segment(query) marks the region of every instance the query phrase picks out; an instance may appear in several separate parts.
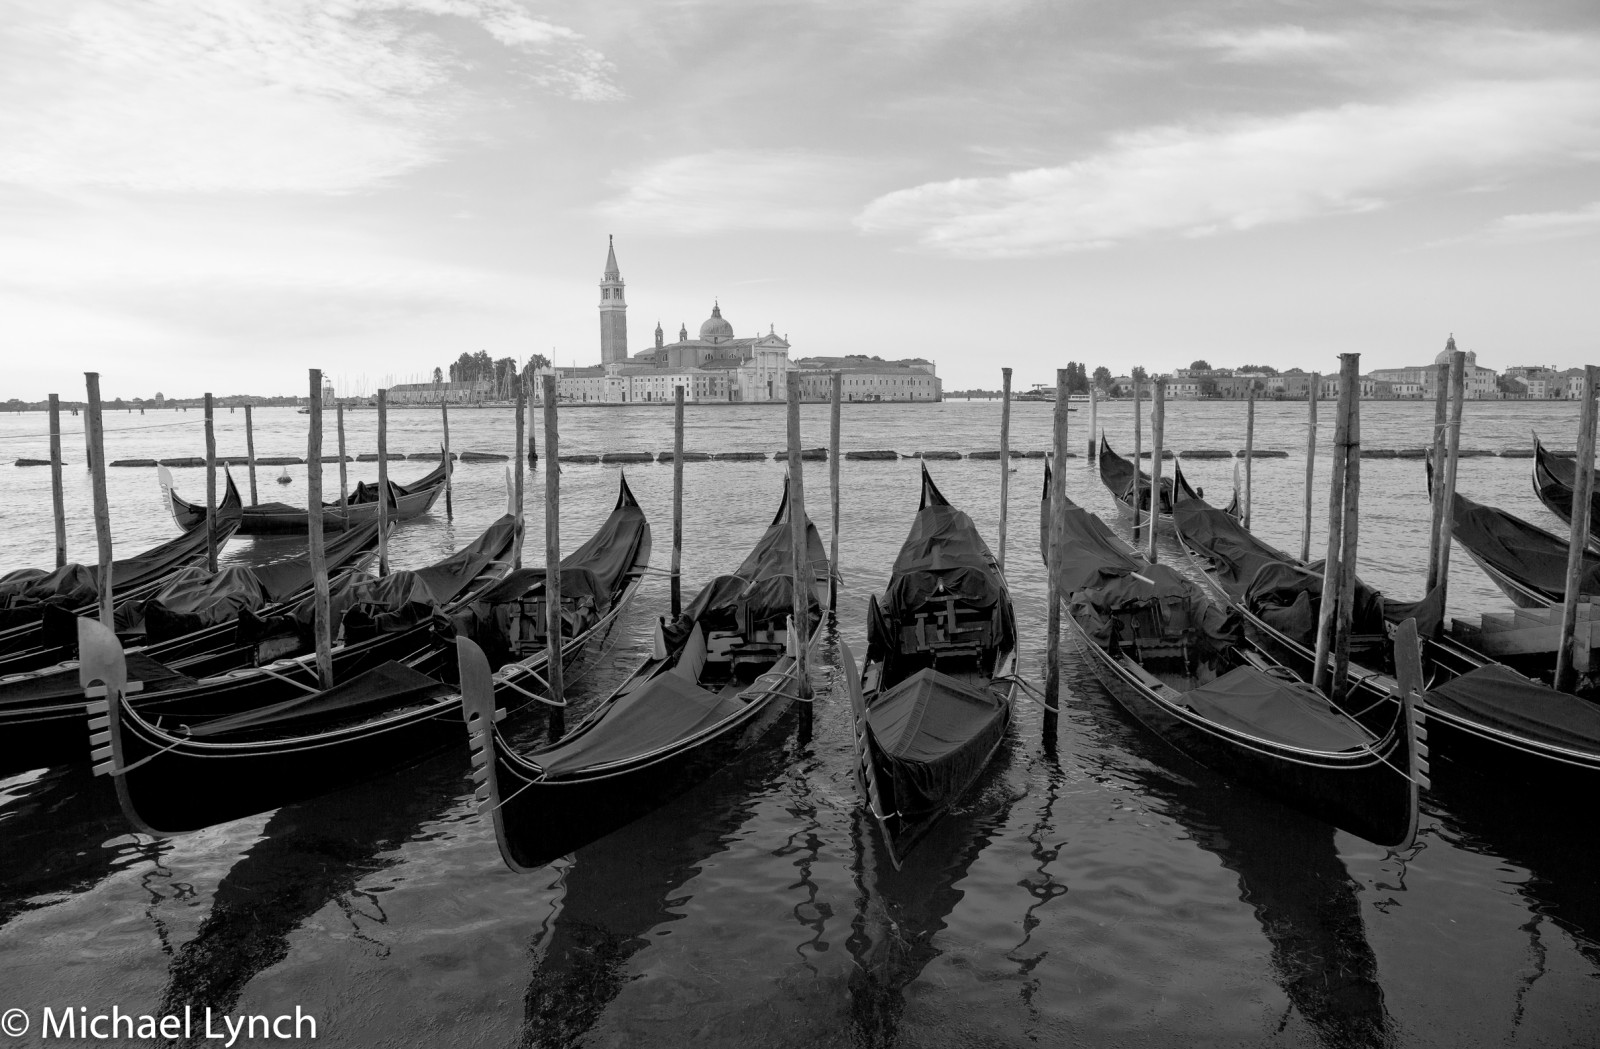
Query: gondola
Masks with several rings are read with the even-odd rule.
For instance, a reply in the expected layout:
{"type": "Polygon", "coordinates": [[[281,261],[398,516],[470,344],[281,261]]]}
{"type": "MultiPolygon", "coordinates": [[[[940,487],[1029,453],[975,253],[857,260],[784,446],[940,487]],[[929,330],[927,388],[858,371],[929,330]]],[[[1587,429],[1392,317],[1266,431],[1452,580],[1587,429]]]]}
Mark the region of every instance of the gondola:
{"type": "MultiPolygon", "coordinates": [[[[1113,450],[1102,433],[1098,463],[1102,482],[1111,492],[1121,512],[1133,520],[1136,527],[1143,529],[1149,525],[1152,477],[1113,450]]],[[[1176,469],[1176,457],[1173,458],[1174,470],[1172,476],[1162,476],[1157,524],[1170,526],[1175,483],[1181,496],[1195,496],[1194,492],[1176,469]]]]}
{"type": "Polygon", "coordinates": [[[859,678],[847,645],[840,644],[852,706],[858,786],[897,866],[971,787],[1002,745],[1020,685],[1015,675],[1018,647],[1012,602],[1004,576],[969,516],[950,505],[923,467],[919,510],[895,562],[881,603],[875,595],[869,600],[867,653],[859,678]]]}
{"type": "MultiPolygon", "coordinates": [[[[1556,456],[1546,449],[1535,434],[1534,438],[1535,450],[1532,480],[1534,491],[1540,502],[1570,528],[1571,516],[1577,473],[1576,459],[1568,459],[1556,456]]],[[[1591,487],[1588,547],[1600,552],[1600,482],[1591,487]]]]}
{"type": "MultiPolygon", "coordinates": [[[[1385,848],[1407,848],[1415,836],[1418,810],[1419,724],[1409,697],[1390,706],[1386,724],[1363,725],[1291,671],[1247,645],[1238,616],[1209,600],[1199,588],[1168,565],[1144,561],[1096,516],[1066,500],[1059,584],[1069,631],[1112,698],[1155,735],[1194,760],[1385,848]]],[[[1041,532],[1046,534],[1051,511],[1048,469],[1041,507],[1041,532]]]]}
{"type": "MultiPolygon", "coordinates": [[[[1589,783],[1600,770],[1600,706],[1559,692],[1492,659],[1438,629],[1441,619],[1437,593],[1415,604],[1387,601],[1357,581],[1353,623],[1363,636],[1352,637],[1349,692],[1334,699],[1349,710],[1377,712],[1391,704],[1395,683],[1384,657],[1390,625],[1411,617],[1418,620],[1425,685],[1420,704],[1430,727],[1430,745],[1435,754],[1501,778],[1542,785],[1574,776],[1589,783]]],[[[1300,675],[1311,676],[1315,666],[1314,629],[1320,597],[1320,574],[1315,565],[1306,566],[1261,541],[1218,510],[1199,500],[1181,500],[1174,516],[1178,541],[1215,594],[1241,612],[1251,637],[1300,675]]],[[[1463,496],[1455,494],[1457,538],[1461,538],[1463,496]]]]}
{"type": "MultiPolygon", "coordinates": [[[[399,654],[369,641],[345,644],[345,658],[335,657],[334,687],[323,692],[307,684],[246,704],[227,694],[227,681],[200,682],[196,689],[167,692],[144,701],[113,703],[97,742],[97,773],[113,775],[126,816],[141,830],[159,835],[188,831],[308,798],[419,760],[465,740],[459,728],[453,637],[471,631],[480,636],[497,623],[508,650],[541,645],[534,631],[543,618],[542,572],[505,572],[504,549],[468,548],[481,556],[457,557],[449,566],[450,600],[430,600],[427,578],[420,572],[398,582],[410,601],[390,613],[371,613],[358,603],[343,615],[347,637],[352,625],[409,641],[399,654]]],[[[634,593],[649,557],[649,528],[624,479],[617,504],[594,538],[562,562],[563,577],[619,566],[598,616],[581,600],[562,604],[573,634],[562,633],[564,659],[585,651],[609,630],[634,593]]],[[[87,684],[121,653],[101,648],[93,665],[85,649],[83,679],[87,684]]],[[[495,539],[515,535],[504,519],[491,529],[495,539]]],[[[544,663],[543,649],[523,663],[535,673],[544,663]]]]}
{"type": "MultiPolygon", "coordinates": [[[[278,502],[268,502],[240,507],[238,531],[243,535],[305,534],[309,526],[309,514],[306,508],[278,502]]],[[[450,464],[442,459],[441,464],[408,486],[389,480],[389,521],[405,520],[428,512],[443,492],[450,464]]],[[[345,530],[379,519],[379,485],[362,481],[355,486],[342,509],[339,500],[323,503],[323,531],[345,530]]],[[[204,516],[205,507],[182,499],[171,486],[170,477],[163,467],[163,484],[174,520],[182,528],[192,527],[195,520],[204,516]]],[[[225,503],[238,495],[230,472],[226,472],[229,495],[225,503]]]]}
{"type": "MultiPolygon", "coordinates": [[[[1543,608],[1562,605],[1565,596],[1569,538],[1555,535],[1504,510],[1479,503],[1457,491],[1452,500],[1453,537],[1513,604],[1525,608],[1543,608]]],[[[1586,549],[1582,556],[1580,596],[1600,597],[1600,555],[1586,549]]]]}
{"type": "Polygon", "coordinates": [[[501,856],[514,871],[535,870],[638,819],[723,768],[759,742],[790,707],[798,692],[795,644],[814,645],[820,634],[829,579],[828,557],[814,526],[806,520],[808,622],[793,626],[793,550],[787,486],[777,514],[752,551],[733,573],[713,579],[674,621],[659,626],[655,651],[557,743],[521,753],[509,744],[498,726],[507,698],[478,645],[466,638],[458,639],[462,708],[469,729],[481,813],[492,816],[501,856]]]}

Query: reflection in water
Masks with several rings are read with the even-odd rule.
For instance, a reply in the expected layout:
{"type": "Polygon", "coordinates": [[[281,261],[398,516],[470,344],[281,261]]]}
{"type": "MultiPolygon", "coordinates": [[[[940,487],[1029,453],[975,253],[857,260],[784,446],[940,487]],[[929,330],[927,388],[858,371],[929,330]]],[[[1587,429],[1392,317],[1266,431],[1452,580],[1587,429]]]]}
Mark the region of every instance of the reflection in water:
{"type": "Polygon", "coordinates": [[[262,838],[252,845],[217,885],[210,911],[193,938],[174,951],[158,1013],[181,1013],[185,1006],[231,1013],[246,985],[259,973],[288,957],[290,934],[330,902],[343,912],[362,948],[381,956],[389,952],[376,931],[388,922],[379,895],[356,888],[362,878],[400,862],[396,850],[428,822],[442,816],[457,803],[465,781],[460,755],[452,754],[332,795],[277,810],[266,823],[262,838]]]}
{"type": "Polygon", "coordinates": [[[1044,801],[1029,829],[1030,856],[1035,865],[1020,883],[1033,900],[1022,919],[1023,939],[1007,952],[1007,957],[1017,963],[1019,975],[1023,978],[1022,999],[1036,1021],[1042,1020],[1035,1000],[1043,985],[1032,973],[1049,953],[1048,947],[1037,947],[1032,944],[1033,931],[1041,924],[1040,910],[1068,892],[1068,887],[1051,869],[1059,855],[1054,808],[1060,796],[1065,777],[1056,758],[1055,721],[1058,715],[1047,711],[1045,715],[1044,755],[1029,776],[1029,782],[1037,782],[1042,778],[1045,784],[1044,801]]]}

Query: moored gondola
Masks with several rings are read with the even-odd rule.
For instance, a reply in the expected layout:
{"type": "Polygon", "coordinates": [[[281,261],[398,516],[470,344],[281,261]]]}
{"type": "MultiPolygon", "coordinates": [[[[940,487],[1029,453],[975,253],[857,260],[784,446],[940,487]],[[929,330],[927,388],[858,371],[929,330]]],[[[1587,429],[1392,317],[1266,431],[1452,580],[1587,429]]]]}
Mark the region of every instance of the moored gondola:
{"type": "MultiPolygon", "coordinates": [[[[238,530],[241,535],[304,534],[309,529],[308,509],[280,502],[267,502],[244,506],[234,506],[231,513],[239,518],[238,530]]],[[[390,479],[388,517],[391,522],[415,517],[428,512],[443,492],[450,463],[443,459],[440,465],[410,484],[400,484],[390,479]]],[[[343,530],[379,520],[379,484],[360,482],[343,503],[336,499],[323,505],[323,531],[343,530]]],[[[205,507],[185,500],[170,487],[170,476],[164,472],[163,485],[175,522],[182,528],[192,528],[196,519],[204,517],[205,507]]],[[[230,500],[237,500],[238,494],[229,472],[227,479],[230,500]]]]}
{"type": "MultiPolygon", "coordinates": [[[[1102,433],[1098,461],[1101,481],[1112,494],[1120,511],[1142,529],[1149,525],[1153,478],[1136,464],[1114,452],[1102,433]]],[[[1181,472],[1174,469],[1173,475],[1161,478],[1157,525],[1170,525],[1175,486],[1181,497],[1196,495],[1183,478],[1181,472]]]]}
{"type": "Polygon", "coordinates": [[[559,742],[522,753],[508,743],[497,724],[505,712],[506,684],[491,673],[480,647],[465,637],[458,639],[462,710],[470,734],[481,812],[492,817],[502,857],[513,870],[534,870],[643,816],[718,771],[760,741],[792,705],[798,689],[795,645],[814,645],[820,634],[829,578],[827,555],[814,526],[805,521],[808,623],[792,624],[793,592],[790,504],[786,490],[777,514],[749,556],[734,572],[711,581],[675,621],[658,627],[657,650],[559,742]]]}
{"type": "MultiPolygon", "coordinates": [[[[1145,562],[1093,514],[1066,500],[1059,585],[1066,607],[1063,617],[1102,684],[1118,703],[1153,733],[1189,757],[1383,847],[1406,848],[1416,834],[1419,774],[1425,755],[1410,697],[1389,706],[1387,723],[1361,724],[1288,669],[1249,646],[1237,618],[1168,565],[1145,562]]],[[[1040,520],[1049,522],[1048,470],[1040,520]]]]}
{"type": "MultiPolygon", "coordinates": [[[[1532,481],[1535,495],[1544,506],[1570,528],[1573,501],[1577,475],[1577,460],[1558,457],[1547,450],[1535,433],[1532,481]]],[[[1600,552],[1600,482],[1591,487],[1588,546],[1600,552]]]]}
{"type": "Polygon", "coordinates": [[[920,504],[910,532],[895,561],[882,601],[871,597],[868,612],[869,639],[863,669],[858,677],[848,645],[840,645],[852,705],[858,787],[896,867],[971,787],[1002,745],[1020,685],[1015,673],[1018,650],[1013,608],[1004,576],[969,516],[949,504],[923,467],[920,504]]]}

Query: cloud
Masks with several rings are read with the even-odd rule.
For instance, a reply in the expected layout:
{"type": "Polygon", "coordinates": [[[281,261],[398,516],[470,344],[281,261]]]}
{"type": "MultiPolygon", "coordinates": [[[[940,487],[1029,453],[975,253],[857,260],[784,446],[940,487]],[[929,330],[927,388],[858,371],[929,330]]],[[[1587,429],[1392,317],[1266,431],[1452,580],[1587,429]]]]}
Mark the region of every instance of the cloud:
{"type": "Polygon", "coordinates": [[[1489,178],[1550,165],[1588,161],[1600,156],[1600,80],[1592,75],[1542,80],[1468,80],[1388,103],[1355,103],[1274,117],[1254,117],[1147,129],[1116,136],[1105,150],[1078,161],[998,176],[940,181],[892,192],[871,202],[855,221],[867,233],[909,235],[921,248],[952,255],[976,257],[1028,256],[1103,247],[1132,239],[1165,236],[1194,237],[1380,208],[1408,194],[1465,187],[1489,178]]]}
{"type": "Polygon", "coordinates": [[[472,110],[474,95],[461,84],[469,61],[432,29],[449,19],[474,25],[485,34],[494,65],[532,59],[532,80],[546,89],[583,101],[618,98],[607,61],[568,29],[538,20],[507,0],[301,0],[265,5],[233,0],[161,0],[132,7],[94,0],[25,6],[0,37],[0,109],[0,181],[42,189],[89,185],[148,191],[342,192],[378,183],[439,160],[472,110]]]}
{"type": "Polygon", "coordinates": [[[1219,30],[1200,33],[1193,40],[1194,44],[1219,51],[1225,61],[1244,63],[1267,63],[1315,60],[1344,55],[1351,51],[1352,39],[1341,33],[1313,31],[1297,25],[1283,25],[1244,30],[1219,30]]]}
{"type": "Polygon", "coordinates": [[[808,230],[845,228],[864,194],[864,179],[881,177],[878,165],[857,159],[791,150],[718,150],[664,160],[639,169],[615,173],[609,181],[622,192],[596,208],[602,217],[627,223],[636,229],[687,235],[752,230],[808,230]]]}
{"type": "Polygon", "coordinates": [[[1547,241],[1600,234],[1600,200],[1575,210],[1507,215],[1492,222],[1476,236],[1468,239],[1505,243],[1547,241]]]}

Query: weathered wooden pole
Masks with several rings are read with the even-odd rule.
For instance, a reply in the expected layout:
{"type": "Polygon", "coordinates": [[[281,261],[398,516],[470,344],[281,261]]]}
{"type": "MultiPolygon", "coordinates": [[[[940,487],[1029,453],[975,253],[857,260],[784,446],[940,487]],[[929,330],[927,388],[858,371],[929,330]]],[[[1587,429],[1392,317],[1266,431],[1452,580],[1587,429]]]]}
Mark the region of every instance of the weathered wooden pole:
{"type": "Polygon", "coordinates": [[[56,566],[60,568],[66,564],[67,549],[63,485],[59,394],[51,393],[49,397],[49,412],[51,479],[56,545],[56,566]]]}
{"type": "Polygon", "coordinates": [[[1438,562],[1433,571],[1440,593],[1440,608],[1444,608],[1447,601],[1450,556],[1453,533],[1453,502],[1456,488],[1465,385],[1465,352],[1455,351],[1451,356],[1449,378],[1451,400],[1446,452],[1436,500],[1442,507],[1436,541],[1438,562]]]}
{"type": "Polygon", "coordinates": [[[99,620],[106,628],[114,631],[112,561],[113,548],[106,483],[102,412],[98,372],[86,372],[87,402],[85,429],[93,498],[93,508],[97,540],[98,562],[99,620]]]}
{"type": "MultiPolygon", "coordinates": [[[[307,461],[308,544],[314,586],[313,634],[319,682],[324,690],[333,686],[331,603],[325,551],[325,538],[323,529],[322,432],[323,427],[321,393],[322,377],[320,369],[310,369],[309,431],[307,461]]],[[[384,393],[379,390],[380,403],[384,393]]]]}
{"type": "Polygon", "coordinates": [[[1358,374],[1359,354],[1342,354],[1338,405],[1336,412],[1329,503],[1329,536],[1323,578],[1313,676],[1313,685],[1331,698],[1337,696],[1334,657],[1339,623],[1343,620],[1340,607],[1342,591],[1342,559],[1345,548],[1344,529],[1348,521],[1346,511],[1351,484],[1351,424],[1358,395],[1358,374]]]}
{"type": "MultiPolygon", "coordinates": [[[[445,498],[447,521],[453,521],[453,468],[451,464],[451,457],[448,409],[447,400],[442,399],[440,404],[443,434],[443,457],[446,471],[445,482],[445,498]]],[[[513,450],[513,459],[519,453],[520,443],[513,450]]]]}
{"type": "Polygon", "coordinates": [[[1430,447],[1430,462],[1433,473],[1428,559],[1425,578],[1425,593],[1430,592],[1438,583],[1439,547],[1444,511],[1442,491],[1450,386],[1449,377],[1450,361],[1438,362],[1435,381],[1436,392],[1433,435],[1430,447]]]}
{"type": "Polygon", "coordinates": [[[1247,419],[1244,473],[1244,488],[1242,496],[1242,523],[1246,530],[1250,528],[1251,518],[1255,408],[1255,380],[1251,379],[1247,397],[1247,419]]]}
{"type": "Polygon", "coordinates": [[[1086,464],[1091,466],[1097,462],[1098,454],[1098,427],[1097,420],[1098,398],[1098,385],[1090,384],[1090,417],[1087,441],[1087,449],[1086,464]]]}
{"type": "Polygon", "coordinates": [[[387,535],[389,527],[389,515],[390,495],[387,464],[387,389],[380,388],[377,393],[378,430],[377,434],[379,483],[379,504],[378,515],[380,527],[378,543],[380,576],[387,576],[389,572],[387,545],[387,535]]]}
{"type": "Polygon", "coordinates": [[[1010,412],[1013,368],[1005,366],[1002,370],[1002,409],[1000,431],[1000,481],[998,545],[997,564],[1003,574],[1005,568],[1010,462],[1010,412]]]}
{"type": "MultiPolygon", "coordinates": [[[[520,450],[523,444],[525,411],[525,401],[524,388],[518,381],[514,407],[515,414],[513,451],[514,469],[514,500],[517,516],[520,521],[524,517],[526,465],[521,461],[520,450]]],[[[513,568],[520,569],[523,565],[523,529],[517,528],[513,546],[513,568]]]]}
{"type": "Polygon", "coordinates": [[[1345,475],[1342,487],[1344,520],[1341,530],[1340,579],[1338,617],[1334,642],[1334,663],[1330,695],[1346,693],[1349,673],[1349,643],[1353,620],[1355,584],[1358,569],[1359,509],[1361,460],[1359,353],[1341,354],[1342,368],[1348,366],[1348,378],[1351,389],[1345,451],[1345,475]]]}
{"type": "Polygon", "coordinates": [[[831,519],[829,567],[829,609],[837,608],[838,554],[840,523],[840,484],[842,380],[842,371],[836,370],[831,374],[830,391],[830,444],[829,448],[831,519]]]}
{"type": "Polygon", "coordinates": [[[1581,644],[1587,649],[1591,642],[1588,630],[1582,638],[1575,637],[1585,549],[1588,540],[1596,447],[1597,410],[1596,405],[1597,382],[1600,378],[1600,366],[1585,366],[1571,514],[1571,530],[1561,624],[1558,641],[1555,687],[1563,691],[1574,692],[1577,682],[1575,645],[1581,644]]]}
{"type": "Polygon", "coordinates": [[[1164,379],[1158,376],[1153,382],[1152,417],[1151,426],[1152,444],[1151,491],[1151,521],[1148,538],[1147,558],[1153,565],[1157,560],[1158,519],[1160,511],[1164,432],[1164,379]]]}
{"type": "Polygon", "coordinates": [[[1134,472],[1133,479],[1133,528],[1132,532],[1135,546],[1137,546],[1140,538],[1140,520],[1139,513],[1142,499],[1143,483],[1142,468],[1140,464],[1142,449],[1142,421],[1140,411],[1141,380],[1134,377],[1133,403],[1134,440],[1133,457],[1134,472]]]}
{"type": "Polygon", "coordinates": [[[791,638],[796,662],[796,697],[802,701],[809,701],[812,695],[807,656],[809,636],[809,597],[812,591],[813,567],[810,563],[805,511],[800,421],[801,388],[799,371],[791,370],[786,376],[789,483],[788,508],[792,548],[793,594],[792,615],[793,633],[791,638]]]}
{"type": "Polygon", "coordinates": [[[214,398],[208,391],[204,396],[204,431],[206,470],[206,497],[207,501],[206,532],[207,570],[213,573],[217,571],[217,545],[216,522],[217,498],[216,451],[214,427],[214,398]]]}
{"type": "Polygon", "coordinates": [[[551,703],[548,732],[551,740],[558,740],[564,733],[564,716],[562,708],[564,697],[561,627],[561,565],[559,523],[559,447],[555,379],[554,375],[545,375],[543,379],[545,442],[545,476],[547,647],[546,679],[551,703]]]}
{"type": "Polygon", "coordinates": [[[1050,478],[1050,509],[1049,548],[1046,552],[1048,609],[1046,659],[1046,704],[1059,709],[1060,681],[1061,611],[1063,597],[1060,588],[1063,555],[1066,496],[1065,491],[1065,462],[1069,447],[1069,379],[1067,369],[1057,369],[1056,397],[1053,418],[1053,451],[1050,478]]]}
{"type": "Polygon", "coordinates": [[[670,611],[675,620],[681,613],[681,562],[683,535],[683,462],[684,428],[684,389],[682,385],[674,385],[674,445],[673,468],[673,535],[670,583],[670,611]]]}
{"type": "Polygon", "coordinates": [[[259,504],[256,475],[256,461],[253,436],[253,422],[252,407],[248,402],[245,406],[245,419],[247,450],[247,466],[251,505],[259,504]]]}
{"type": "MultiPolygon", "coordinates": [[[[527,462],[531,470],[538,462],[537,443],[535,435],[536,427],[530,424],[527,439],[527,462]]],[[[530,420],[532,417],[532,398],[530,398],[530,420]]],[[[537,387],[533,392],[537,393],[537,387]]]]}
{"type": "Polygon", "coordinates": [[[1312,521],[1317,427],[1317,405],[1320,376],[1313,371],[1308,388],[1308,416],[1304,518],[1300,556],[1302,562],[1309,562],[1312,521]]]}
{"type": "Polygon", "coordinates": [[[340,515],[346,528],[350,527],[348,504],[348,484],[346,440],[346,434],[344,422],[344,407],[342,403],[336,403],[337,450],[339,462],[340,496],[340,515]]]}

